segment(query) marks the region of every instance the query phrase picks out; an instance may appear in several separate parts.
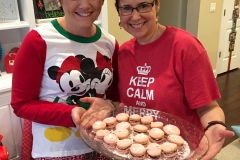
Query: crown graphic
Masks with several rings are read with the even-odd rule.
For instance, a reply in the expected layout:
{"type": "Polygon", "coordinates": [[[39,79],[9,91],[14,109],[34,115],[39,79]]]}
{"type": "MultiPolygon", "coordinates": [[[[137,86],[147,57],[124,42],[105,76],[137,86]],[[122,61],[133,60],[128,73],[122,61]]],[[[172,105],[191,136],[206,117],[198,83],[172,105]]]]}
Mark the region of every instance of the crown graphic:
{"type": "Polygon", "coordinates": [[[147,66],[146,62],[144,66],[138,66],[137,69],[138,74],[144,75],[148,75],[148,74],[151,70],[151,66],[147,66]]]}

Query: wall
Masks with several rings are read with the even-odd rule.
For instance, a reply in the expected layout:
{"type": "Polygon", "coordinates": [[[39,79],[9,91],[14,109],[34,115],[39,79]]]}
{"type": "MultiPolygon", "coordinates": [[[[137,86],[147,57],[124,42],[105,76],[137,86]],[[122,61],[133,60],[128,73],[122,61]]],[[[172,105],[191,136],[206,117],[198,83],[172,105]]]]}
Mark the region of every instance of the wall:
{"type": "Polygon", "coordinates": [[[221,21],[222,10],[222,6],[223,0],[167,0],[161,0],[161,6],[159,14],[160,19],[160,23],[167,25],[171,25],[182,28],[186,30],[196,36],[202,43],[206,49],[208,53],[213,69],[217,69],[216,68],[218,49],[219,34],[221,21]],[[213,2],[217,4],[216,8],[216,12],[210,13],[210,3],[214,3],[213,2]]]}
{"type": "Polygon", "coordinates": [[[187,3],[187,11],[186,20],[187,18],[186,23],[186,30],[193,34],[193,35],[197,37],[198,33],[198,29],[199,25],[198,27],[199,20],[200,4],[200,0],[189,0],[187,3]]]}
{"type": "Polygon", "coordinates": [[[220,29],[222,14],[222,10],[223,0],[201,0],[200,7],[199,21],[198,30],[198,34],[197,36],[199,39],[203,44],[207,51],[211,61],[213,69],[216,69],[217,61],[218,49],[219,37],[220,29]],[[216,7],[216,12],[210,13],[210,3],[214,3],[213,2],[217,4],[216,7]]]}
{"type": "Polygon", "coordinates": [[[115,1],[113,0],[107,0],[106,2],[105,0],[105,4],[107,1],[108,5],[107,3],[108,9],[108,32],[114,36],[115,36],[115,37],[120,45],[127,40],[129,40],[132,36],[125,31],[124,29],[120,29],[119,24],[118,26],[119,22],[119,17],[117,12],[115,8],[115,1]]]}
{"type": "Polygon", "coordinates": [[[186,24],[187,6],[187,0],[161,0],[160,3],[160,9],[158,14],[159,18],[159,22],[164,25],[170,25],[178,27],[184,29],[186,29],[186,24]]]}

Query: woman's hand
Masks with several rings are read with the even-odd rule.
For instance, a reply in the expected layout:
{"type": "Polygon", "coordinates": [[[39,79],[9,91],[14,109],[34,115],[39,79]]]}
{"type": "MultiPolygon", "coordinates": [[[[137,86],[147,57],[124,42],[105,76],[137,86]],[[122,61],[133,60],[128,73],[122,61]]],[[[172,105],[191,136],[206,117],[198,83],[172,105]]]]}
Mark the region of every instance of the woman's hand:
{"type": "Polygon", "coordinates": [[[113,106],[107,101],[101,98],[91,97],[83,97],[85,98],[81,98],[82,103],[83,102],[87,102],[91,104],[90,108],[82,115],[81,120],[81,126],[84,128],[90,128],[94,122],[99,121],[97,120],[102,120],[109,116],[113,111],[113,106]]]}
{"type": "MultiPolygon", "coordinates": [[[[210,160],[215,157],[215,156],[222,148],[225,138],[229,138],[233,136],[234,136],[234,132],[227,130],[226,130],[224,126],[220,124],[215,124],[207,129],[207,131],[205,131],[205,135],[207,136],[209,143],[209,149],[207,153],[203,158],[202,160],[210,160]]],[[[211,121],[220,121],[225,122],[225,116],[223,111],[218,104],[216,100],[213,100],[212,102],[204,107],[203,107],[196,109],[199,116],[202,124],[205,129],[211,121]]]]}
{"type": "Polygon", "coordinates": [[[75,107],[72,109],[72,113],[71,116],[72,114],[72,119],[77,129],[79,129],[79,127],[81,123],[81,119],[82,115],[87,111],[83,108],[81,107],[75,107]]]}
{"type": "Polygon", "coordinates": [[[207,154],[200,160],[210,160],[214,158],[221,150],[225,140],[225,138],[229,138],[234,136],[234,132],[230,131],[225,129],[225,127],[219,124],[217,124],[215,125],[210,127],[205,133],[206,137],[207,136],[209,143],[209,148],[207,154]]]}

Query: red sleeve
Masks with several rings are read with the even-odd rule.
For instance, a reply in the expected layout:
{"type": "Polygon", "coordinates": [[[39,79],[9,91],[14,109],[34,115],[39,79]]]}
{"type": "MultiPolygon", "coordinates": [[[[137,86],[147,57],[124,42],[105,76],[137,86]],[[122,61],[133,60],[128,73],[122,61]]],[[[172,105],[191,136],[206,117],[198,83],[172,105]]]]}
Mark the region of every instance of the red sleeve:
{"type": "Polygon", "coordinates": [[[71,111],[73,107],[63,104],[50,102],[39,100],[39,96],[42,80],[44,65],[46,57],[46,43],[36,31],[32,29],[25,38],[18,52],[16,57],[13,71],[12,88],[12,93],[11,104],[15,114],[20,117],[26,119],[39,123],[51,125],[74,127],[71,116],[71,111]]]}
{"type": "Polygon", "coordinates": [[[118,82],[118,55],[119,45],[117,41],[116,41],[115,45],[115,49],[112,57],[112,61],[113,75],[113,81],[110,87],[106,92],[106,98],[109,99],[113,100],[114,101],[119,101],[119,97],[118,82]]]}
{"type": "Polygon", "coordinates": [[[184,84],[185,94],[190,107],[193,109],[205,106],[206,105],[211,103],[211,101],[215,100],[221,97],[216,80],[214,76],[210,61],[208,57],[206,52],[204,52],[194,60],[184,71],[184,84]]]}

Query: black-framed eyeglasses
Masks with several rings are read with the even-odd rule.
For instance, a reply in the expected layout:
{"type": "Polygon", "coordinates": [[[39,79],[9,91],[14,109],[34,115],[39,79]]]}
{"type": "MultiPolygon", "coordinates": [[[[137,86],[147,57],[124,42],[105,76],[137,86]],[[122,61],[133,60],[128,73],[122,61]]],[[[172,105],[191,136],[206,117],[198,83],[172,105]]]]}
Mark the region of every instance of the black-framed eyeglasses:
{"type": "Polygon", "coordinates": [[[136,7],[134,8],[128,5],[123,6],[118,8],[119,10],[119,15],[125,16],[127,15],[131,15],[134,9],[135,9],[140,13],[146,13],[151,11],[153,6],[154,6],[155,0],[151,3],[146,3],[148,2],[141,3],[136,7]]]}

